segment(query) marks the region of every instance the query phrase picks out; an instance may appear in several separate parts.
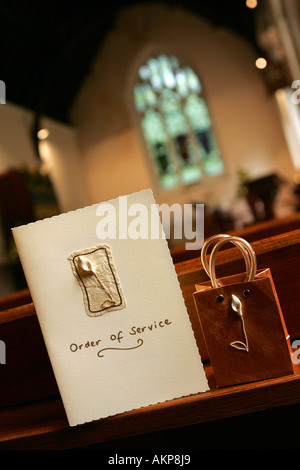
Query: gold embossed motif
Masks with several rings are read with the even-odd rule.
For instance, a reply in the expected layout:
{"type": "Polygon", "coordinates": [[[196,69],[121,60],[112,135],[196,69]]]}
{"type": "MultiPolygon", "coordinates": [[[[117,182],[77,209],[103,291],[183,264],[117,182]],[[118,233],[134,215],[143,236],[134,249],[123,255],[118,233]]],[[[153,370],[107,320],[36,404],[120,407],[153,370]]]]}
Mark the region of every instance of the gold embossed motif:
{"type": "Polygon", "coordinates": [[[125,299],[109,245],[99,245],[94,247],[74,252],[67,258],[70,261],[73,273],[81,288],[86,312],[90,316],[98,316],[110,311],[125,308],[125,299]]]}

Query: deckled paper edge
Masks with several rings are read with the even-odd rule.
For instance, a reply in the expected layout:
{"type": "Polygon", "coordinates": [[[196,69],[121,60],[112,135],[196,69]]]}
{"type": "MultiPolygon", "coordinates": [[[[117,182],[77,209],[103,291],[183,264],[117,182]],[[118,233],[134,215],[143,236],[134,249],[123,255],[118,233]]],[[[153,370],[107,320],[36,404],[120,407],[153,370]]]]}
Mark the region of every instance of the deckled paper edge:
{"type": "Polygon", "coordinates": [[[41,224],[45,223],[53,219],[62,218],[76,212],[76,213],[90,209],[96,208],[100,205],[109,204],[114,202],[118,199],[122,197],[130,197],[144,192],[146,193],[151,192],[154,202],[155,200],[152,189],[148,188],[140,191],[137,191],[133,193],[122,195],[117,196],[108,200],[78,208],[70,211],[58,214],[39,220],[11,228],[12,232],[16,231],[20,228],[22,227],[23,228],[28,227],[32,225],[41,224]]]}
{"type": "Polygon", "coordinates": [[[69,426],[72,427],[80,426],[82,425],[100,421],[110,418],[118,416],[122,416],[124,414],[135,411],[146,410],[150,407],[162,405],[166,404],[170,407],[173,406],[172,402],[176,400],[180,400],[184,398],[190,398],[195,397],[199,394],[205,393],[211,389],[209,387],[187,395],[175,396],[172,398],[161,401],[157,401],[149,403],[145,405],[135,408],[129,408],[119,413],[109,414],[105,415],[100,418],[96,418],[89,420],[85,420],[72,424],[69,420],[69,426]]]}
{"type": "MultiPolygon", "coordinates": [[[[119,413],[110,414],[97,418],[80,421],[73,423],[66,414],[67,419],[70,427],[96,422],[107,418],[120,415],[132,411],[145,409],[152,406],[167,403],[171,404],[173,400],[194,396],[200,393],[204,393],[210,390],[208,380],[202,363],[202,379],[206,387],[202,390],[198,390],[187,395],[174,396],[173,398],[161,401],[156,401],[140,407],[134,408],[129,407],[129,408],[119,413]]],[[[23,229],[34,224],[43,224],[50,220],[65,217],[73,213],[95,208],[102,204],[108,204],[115,201],[125,195],[121,195],[106,201],[104,201],[70,211],[65,213],[59,214],[40,220],[12,228],[12,232],[17,232],[19,227],[23,229]]],[[[175,281],[176,281],[180,292],[180,298],[183,304],[190,326],[196,349],[198,352],[201,363],[201,354],[198,347],[195,334],[182,291],[179,281],[171,255],[162,224],[161,227],[163,235],[161,240],[165,242],[166,247],[169,254],[170,267],[172,267],[171,271],[175,281]]],[[[151,187],[134,193],[127,194],[124,196],[134,196],[143,193],[147,193],[152,196],[153,203],[157,204],[151,187]]],[[[64,402],[64,398],[60,395],[63,402],[64,402]]],[[[45,339],[43,335],[44,342],[46,343],[45,339]]],[[[55,369],[51,363],[53,370],[55,369]]]]}

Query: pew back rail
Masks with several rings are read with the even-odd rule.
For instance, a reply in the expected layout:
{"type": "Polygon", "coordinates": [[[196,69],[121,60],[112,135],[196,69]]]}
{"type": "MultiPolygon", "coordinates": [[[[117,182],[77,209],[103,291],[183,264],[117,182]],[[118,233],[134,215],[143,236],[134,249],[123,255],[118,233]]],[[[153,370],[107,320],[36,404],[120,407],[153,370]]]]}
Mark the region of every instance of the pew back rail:
{"type": "MultiPolygon", "coordinates": [[[[7,346],[7,363],[1,366],[0,411],[0,449],[70,449],[150,432],[179,427],[262,410],[273,407],[300,403],[300,367],[295,364],[295,373],[288,376],[219,389],[213,387],[214,380],[203,339],[199,330],[196,313],[192,296],[195,284],[208,279],[198,258],[175,265],[175,267],[203,361],[211,389],[207,392],[150,406],[71,428],[68,425],[33,305],[27,293],[23,292],[27,302],[23,304],[19,294],[18,303],[9,303],[7,298],[4,305],[6,309],[0,312],[0,338],[4,340],[7,346]]],[[[263,240],[253,242],[252,246],[257,254],[258,268],[270,267],[272,273],[288,330],[292,340],[300,337],[300,323],[298,318],[300,306],[299,290],[300,282],[299,266],[300,254],[300,229],[263,240]]],[[[244,262],[238,249],[230,248],[219,253],[217,260],[217,273],[221,276],[244,270],[244,262]]]]}

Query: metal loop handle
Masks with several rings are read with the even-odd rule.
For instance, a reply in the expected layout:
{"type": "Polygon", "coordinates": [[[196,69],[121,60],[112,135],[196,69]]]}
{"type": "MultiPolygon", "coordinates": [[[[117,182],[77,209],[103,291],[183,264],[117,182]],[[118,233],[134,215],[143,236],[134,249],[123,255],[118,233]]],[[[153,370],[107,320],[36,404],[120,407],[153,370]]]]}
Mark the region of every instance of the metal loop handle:
{"type": "Polygon", "coordinates": [[[247,272],[250,268],[251,262],[249,253],[244,250],[244,246],[239,246],[239,242],[233,241],[231,239],[233,237],[227,234],[217,234],[219,235],[214,235],[207,239],[203,245],[201,252],[201,261],[205,271],[208,276],[211,277],[210,272],[208,259],[207,261],[207,252],[211,244],[226,238],[231,240],[227,240],[229,242],[233,243],[235,246],[240,247],[242,253],[244,257],[247,268],[247,272]]]}
{"type": "Polygon", "coordinates": [[[245,240],[241,238],[236,236],[232,236],[225,234],[221,234],[210,237],[204,244],[202,248],[201,255],[201,260],[204,268],[207,274],[210,278],[212,283],[213,288],[215,287],[219,287],[216,277],[215,268],[215,262],[217,253],[221,247],[226,243],[232,243],[239,248],[244,258],[247,270],[248,277],[245,279],[249,281],[254,279],[256,274],[257,266],[256,256],[254,251],[249,243],[245,240]],[[217,242],[212,250],[210,257],[209,265],[206,258],[206,254],[209,247],[213,242],[217,242]]]}
{"type": "Polygon", "coordinates": [[[210,278],[209,263],[207,259],[207,252],[211,244],[214,243],[214,244],[218,241],[224,238],[228,238],[231,236],[227,234],[217,234],[219,235],[214,235],[208,238],[204,243],[202,247],[201,254],[201,261],[205,271],[206,271],[206,273],[210,278]]]}

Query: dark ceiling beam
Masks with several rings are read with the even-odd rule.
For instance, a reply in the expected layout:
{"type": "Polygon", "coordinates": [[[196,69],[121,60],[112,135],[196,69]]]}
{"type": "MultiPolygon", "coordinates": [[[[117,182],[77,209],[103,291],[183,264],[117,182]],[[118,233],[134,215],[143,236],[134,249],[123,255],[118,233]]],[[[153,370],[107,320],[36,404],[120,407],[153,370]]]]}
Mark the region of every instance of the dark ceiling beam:
{"type": "MultiPolygon", "coordinates": [[[[2,79],[7,82],[7,99],[34,110],[38,116],[45,115],[68,123],[68,113],[82,82],[89,71],[95,56],[115,20],[120,9],[143,3],[154,3],[129,0],[111,0],[103,6],[103,2],[64,2],[42,2],[35,0],[27,1],[0,0],[0,19],[1,23],[0,38],[2,44],[1,63],[2,79]]],[[[252,12],[244,6],[244,0],[211,0],[207,1],[179,0],[164,0],[164,3],[173,7],[182,7],[210,21],[214,26],[229,28],[242,35],[255,46],[255,37],[252,12]]]]}

